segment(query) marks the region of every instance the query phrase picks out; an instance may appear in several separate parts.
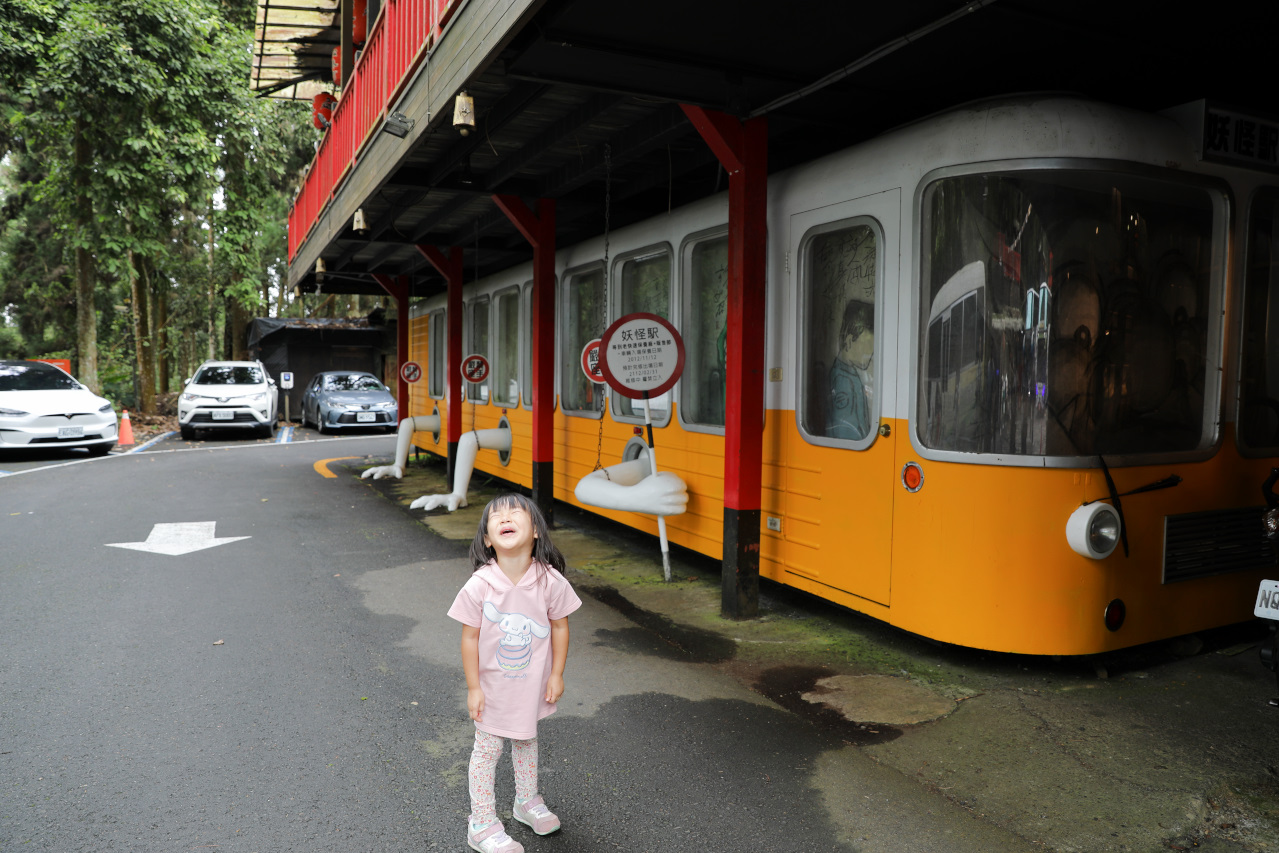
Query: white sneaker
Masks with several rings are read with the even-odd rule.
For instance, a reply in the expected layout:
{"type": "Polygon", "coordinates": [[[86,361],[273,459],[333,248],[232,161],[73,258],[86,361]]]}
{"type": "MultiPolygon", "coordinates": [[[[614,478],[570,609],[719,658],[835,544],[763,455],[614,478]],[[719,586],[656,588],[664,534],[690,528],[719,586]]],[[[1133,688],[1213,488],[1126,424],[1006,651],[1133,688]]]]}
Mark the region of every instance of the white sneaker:
{"type": "Polygon", "coordinates": [[[548,835],[560,829],[560,822],[557,816],[549,810],[540,794],[530,797],[523,805],[517,799],[513,807],[513,815],[515,819],[531,827],[537,835],[548,835]]]}
{"type": "Polygon", "coordinates": [[[478,831],[473,830],[468,821],[468,831],[467,838],[469,846],[480,853],[524,853],[524,848],[504,831],[504,827],[500,821],[495,822],[478,831]]]}

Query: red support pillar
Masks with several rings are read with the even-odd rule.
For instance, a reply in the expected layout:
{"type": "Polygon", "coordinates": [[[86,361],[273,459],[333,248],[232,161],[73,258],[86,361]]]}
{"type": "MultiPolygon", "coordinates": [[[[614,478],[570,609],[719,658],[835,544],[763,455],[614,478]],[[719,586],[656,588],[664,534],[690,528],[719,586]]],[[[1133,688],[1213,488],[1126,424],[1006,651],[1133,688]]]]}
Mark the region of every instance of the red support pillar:
{"type": "Polygon", "coordinates": [[[374,274],[373,279],[396,301],[397,317],[397,360],[396,371],[398,380],[397,391],[397,403],[400,417],[408,417],[410,393],[409,383],[404,379],[402,368],[409,356],[409,288],[407,276],[400,276],[394,279],[390,276],[382,274],[374,274]]]}
{"type": "Polygon", "coordinates": [[[554,426],[555,250],[555,201],[550,199],[540,199],[535,215],[519,197],[508,195],[494,195],[492,199],[530,243],[534,251],[534,277],[532,303],[533,342],[532,346],[533,400],[532,496],[550,524],[553,520],[554,490],[554,426]]]}
{"type": "Polygon", "coordinates": [[[722,614],[734,618],[754,617],[758,611],[764,397],[765,272],[767,225],[767,125],[764,117],[742,121],[733,116],[682,104],[685,113],[729,174],[729,194],[727,358],[722,585],[722,614]]]}
{"type": "Polygon", "coordinates": [[[461,378],[463,319],[463,249],[459,246],[450,247],[448,256],[434,246],[416,245],[417,250],[443,275],[447,283],[447,364],[445,374],[447,421],[447,482],[452,483],[455,470],[458,444],[462,431],[462,383],[461,378]]]}

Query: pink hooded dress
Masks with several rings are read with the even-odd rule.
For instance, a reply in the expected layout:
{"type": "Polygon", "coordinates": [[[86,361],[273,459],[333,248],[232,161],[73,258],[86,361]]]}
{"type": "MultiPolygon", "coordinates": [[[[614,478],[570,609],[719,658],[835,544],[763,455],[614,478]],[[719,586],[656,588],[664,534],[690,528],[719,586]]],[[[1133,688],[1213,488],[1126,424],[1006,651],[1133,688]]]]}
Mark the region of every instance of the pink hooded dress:
{"type": "Polygon", "coordinates": [[[581,601],[563,575],[548,567],[530,566],[517,586],[492,561],[476,571],[459,592],[447,615],[466,625],[479,628],[479,678],[485,701],[482,721],[476,723],[476,728],[500,737],[524,740],[537,736],[537,721],[555,712],[556,706],[545,701],[545,691],[551,670],[552,656],[550,622],[567,616],[581,606],[581,601]]]}

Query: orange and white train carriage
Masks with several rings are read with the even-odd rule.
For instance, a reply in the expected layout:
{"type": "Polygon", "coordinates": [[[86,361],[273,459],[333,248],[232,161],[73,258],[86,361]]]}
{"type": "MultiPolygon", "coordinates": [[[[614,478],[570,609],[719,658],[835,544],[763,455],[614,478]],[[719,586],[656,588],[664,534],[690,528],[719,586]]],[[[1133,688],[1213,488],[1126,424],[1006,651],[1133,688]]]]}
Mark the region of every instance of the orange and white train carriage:
{"type": "MultiPolygon", "coordinates": [[[[747,329],[766,360],[760,574],[927,637],[982,649],[1039,654],[1095,653],[1245,620],[1273,554],[1259,525],[1260,487],[1279,449],[1279,240],[1273,126],[1241,115],[1262,142],[1246,155],[1226,149],[1219,163],[1203,155],[1215,142],[1192,128],[1206,121],[1226,133],[1221,112],[1187,109],[1181,120],[1061,97],[1021,97],[960,107],[768,179],[767,328],[747,329]]],[[[725,380],[727,198],[721,195],[614,232],[599,239],[561,249],[556,256],[555,498],[574,504],[576,483],[596,467],[643,455],[638,404],[588,380],[579,365],[583,347],[618,317],[643,310],[668,318],[683,334],[687,358],[679,384],[651,403],[661,466],[688,484],[688,511],[666,519],[671,542],[718,559],[723,547],[725,380]]],[[[531,267],[525,264],[465,288],[462,350],[487,356],[492,369],[483,383],[463,383],[463,429],[510,428],[510,451],[478,451],[477,468],[525,487],[531,484],[531,267]]],[[[442,296],[414,310],[411,358],[426,365],[426,394],[416,393],[411,414],[446,413],[446,302],[442,296]]],[[[653,533],[655,517],[584,507],[653,533]]],[[[417,432],[416,445],[443,455],[448,435],[417,432]]]]}

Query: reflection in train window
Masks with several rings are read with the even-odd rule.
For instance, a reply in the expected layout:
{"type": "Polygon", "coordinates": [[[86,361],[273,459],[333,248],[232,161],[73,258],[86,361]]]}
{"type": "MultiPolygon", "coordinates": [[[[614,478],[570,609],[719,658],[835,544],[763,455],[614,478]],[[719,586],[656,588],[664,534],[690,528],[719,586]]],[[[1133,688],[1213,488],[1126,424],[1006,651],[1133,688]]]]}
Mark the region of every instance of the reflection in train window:
{"type": "Polygon", "coordinates": [[[918,437],[929,448],[966,452],[1066,456],[1195,450],[1212,440],[1205,412],[1205,388],[1208,381],[1210,298],[1213,267],[1214,196],[1202,188],[1114,173],[1058,171],[968,175],[937,180],[926,189],[924,200],[918,437]]]}
{"type": "Polygon", "coordinates": [[[504,406],[516,406],[519,401],[519,334],[520,300],[518,288],[510,288],[497,294],[497,334],[492,377],[493,399],[496,404],[504,406]]]}
{"type": "Polygon", "coordinates": [[[851,442],[862,447],[869,445],[879,421],[875,395],[875,307],[879,274],[877,231],[867,220],[822,225],[807,236],[801,248],[801,291],[803,304],[800,421],[804,433],[811,437],[851,442]]]}
{"type": "Polygon", "coordinates": [[[725,423],[727,298],[727,237],[717,237],[694,243],[687,252],[688,279],[685,288],[686,308],[684,314],[683,331],[686,354],[685,368],[680,381],[680,412],[683,423],[723,428],[725,423]]]}
{"type": "Polygon", "coordinates": [[[476,402],[487,402],[492,374],[491,353],[489,347],[490,302],[486,296],[475,300],[466,306],[469,318],[464,357],[479,354],[490,360],[489,376],[483,382],[465,382],[465,400],[476,402]]]}
{"type": "MultiPolygon", "coordinates": [[[[651,313],[670,320],[671,261],[669,251],[662,250],[630,258],[620,262],[619,303],[615,318],[635,313],[651,313]]],[[[619,416],[643,418],[643,403],[614,393],[614,413],[619,416]]],[[[652,420],[656,423],[669,419],[670,394],[666,393],[650,399],[649,403],[652,420]]]]}
{"type": "Polygon", "coordinates": [[[445,395],[445,369],[447,358],[447,328],[444,311],[438,311],[430,314],[428,330],[428,359],[429,363],[428,386],[428,397],[442,399],[445,395]]]}
{"type": "Polygon", "coordinates": [[[580,366],[581,351],[590,340],[601,337],[606,328],[606,296],[603,270],[598,267],[569,276],[564,291],[563,334],[560,344],[561,407],[566,412],[582,412],[599,413],[603,411],[604,387],[589,381],[580,366]]]}
{"type": "Polygon", "coordinates": [[[1267,346],[1267,341],[1274,341],[1279,333],[1279,227],[1279,190],[1268,188],[1258,192],[1249,206],[1247,228],[1247,254],[1244,273],[1243,343],[1240,381],[1239,440],[1247,448],[1267,451],[1270,456],[1279,445],[1279,347],[1267,346]]]}

